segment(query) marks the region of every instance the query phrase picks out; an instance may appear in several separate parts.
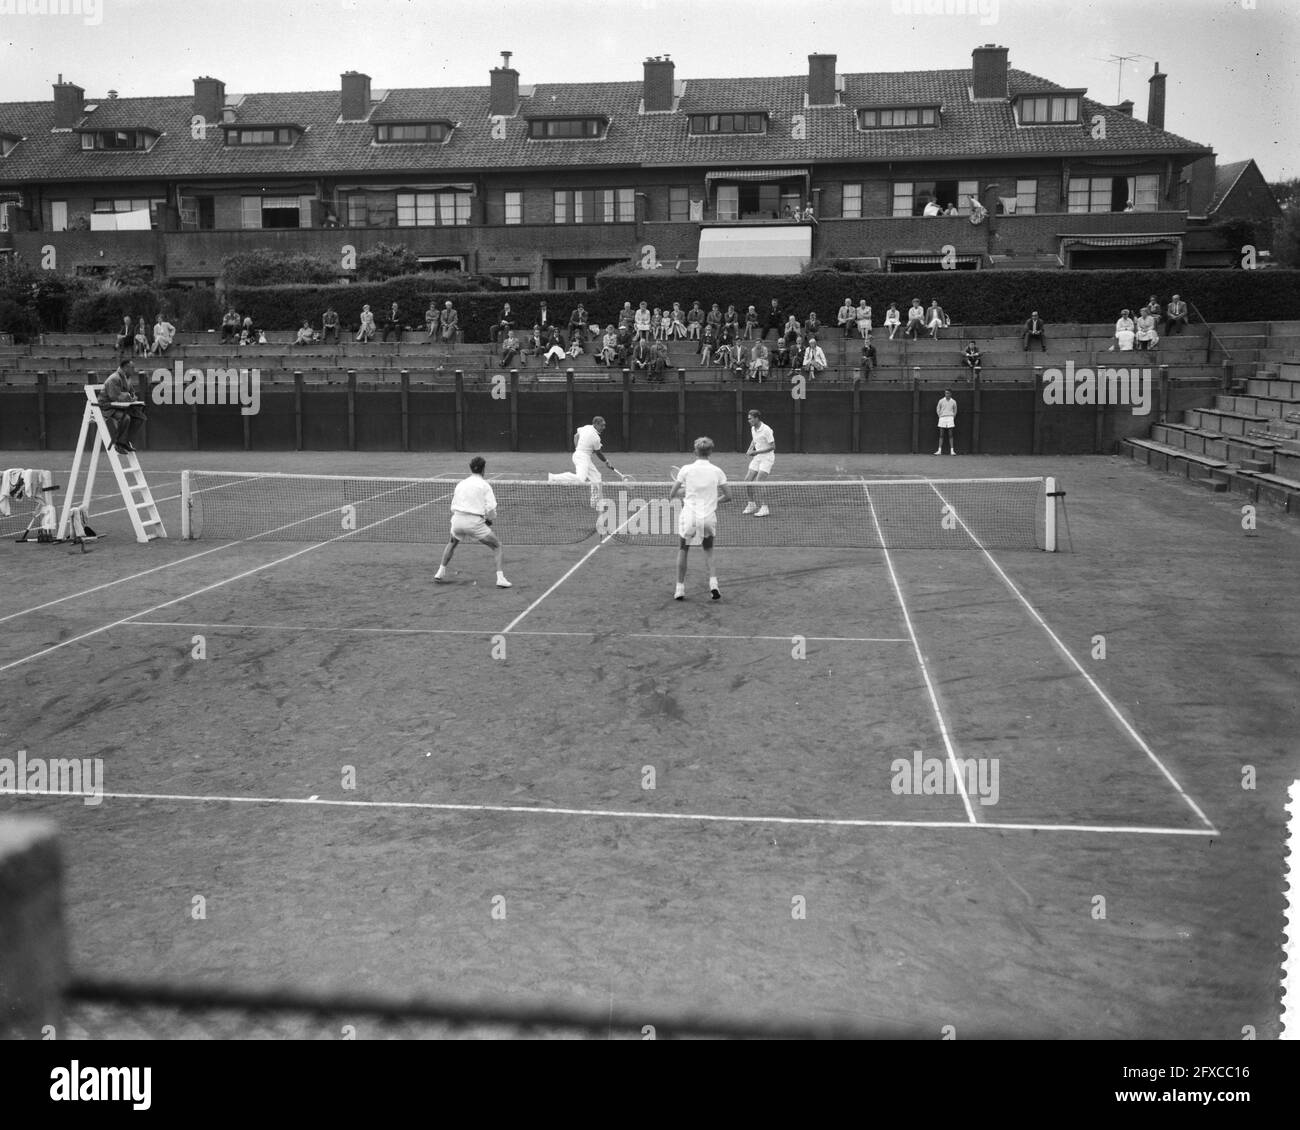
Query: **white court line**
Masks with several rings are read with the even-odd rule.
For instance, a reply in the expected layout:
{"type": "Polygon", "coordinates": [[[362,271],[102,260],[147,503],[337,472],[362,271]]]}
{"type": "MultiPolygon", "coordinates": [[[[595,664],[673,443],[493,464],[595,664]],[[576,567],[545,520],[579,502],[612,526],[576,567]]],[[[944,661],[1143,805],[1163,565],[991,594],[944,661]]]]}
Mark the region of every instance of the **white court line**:
{"type": "MultiPolygon", "coordinates": [[[[257,541],[270,534],[315,520],[334,512],[335,508],[275,528],[222,544],[152,568],[91,587],[80,592],[57,598],[18,612],[0,616],[0,624],[27,615],[125,583],[240,545],[257,541]]],[[[199,489],[196,494],[225,488],[236,483],[225,483],[199,489]]],[[[381,494],[360,501],[367,502],[382,496],[381,494]]],[[[393,493],[388,490],[382,494],[393,493]]]]}
{"type": "Polygon", "coordinates": [[[639,509],[631,514],[616,528],[593,547],[542,594],[530,604],[503,629],[500,634],[504,635],[511,632],[514,627],[526,617],[600,549],[620,533],[624,526],[643,511],[639,509]]]}
{"type": "Polygon", "coordinates": [[[863,480],[863,488],[893,587],[905,620],[905,624],[932,706],[946,751],[950,769],[970,822],[979,823],[965,787],[964,774],[957,763],[955,751],[924,656],[921,650],[894,566],[876,512],[867,483],[863,480]]]}
{"type": "MultiPolygon", "coordinates": [[[[353,530],[349,530],[326,541],[314,543],[294,552],[217,582],[210,584],[177,598],[157,604],[103,626],[67,639],[23,658],[0,666],[0,674],[116,627],[120,627],[137,618],[183,602],[278,565],[408,514],[451,496],[450,492],[442,496],[426,501],[353,530]]],[[[322,515],[337,512],[338,507],[322,512],[322,515]]]]}
{"type": "MultiPolygon", "coordinates": [[[[465,629],[364,627],[298,625],[152,621],[133,619],[128,626],[200,629],[212,631],[227,630],[350,633],[385,635],[465,635],[489,637],[498,633],[493,630],[465,629]]],[[[776,641],[789,644],[795,635],[750,635],[659,633],[622,633],[593,630],[581,631],[523,630],[513,634],[520,636],[594,638],[598,637],[744,641],[776,641]]],[[[833,637],[801,636],[808,642],[857,643],[907,643],[907,637],[833,637]]]]}
{"type": "MultiPolygon", "coordinates": [[[[1218,831],[1211,829],[1161,827],[1157,826],[970,822],[966,821],[904,820],[792,817],[695,813],[676,813],[538,806],[427,802],[381,801],[212,795],[106,792],[95,795],[110,799],[176,802],[218,803],[382,809],[398,809],[466,813],[493,813],[538,816],[563,816],[714,823],[757,824],[827,827],[877,827],[943,829],[974,829],[998,831],[1067,832],[1186,836],[1218,836],[1218,831]]],[[[48,798],[59,797],[85,802],[82,793],[44,793],[0,788],[0,795],[48,798]]]]}
{"type": "Polygon", "coordinates": [[[930,486],[980,550],[1007,587],[1035,620],[1069,662],[1086,681],[1126,732],[1159,770],[1207,828],[1216,834],[1215,827],[1151,748],[1073,654],[1019,589],[939,490],[932,481],[930,486]]]}

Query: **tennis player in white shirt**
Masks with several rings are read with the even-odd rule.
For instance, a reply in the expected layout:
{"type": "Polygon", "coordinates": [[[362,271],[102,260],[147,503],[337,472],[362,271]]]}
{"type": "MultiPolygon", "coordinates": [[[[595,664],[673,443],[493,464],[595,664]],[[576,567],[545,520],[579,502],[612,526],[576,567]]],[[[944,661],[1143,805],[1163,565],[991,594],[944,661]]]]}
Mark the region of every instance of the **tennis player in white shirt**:
{"type": "MultiPolygon", "coordinates": [[[[594,465],[593,458],[605,463],[614,474],[620,474],[603,453],[601,436],[606,426],[605,418],[595,415],[591,424],[580,427],[574,435],[575,449],[572,457],[575,470],[571,472],[548,473],[548,482],[590,482],[598,485],[603,479],[598,468],[594,465]]],[[[591,504],[594,508],[599,506],[601,495],[599,486],[592,485],[591,504]]]]}
{"type": "Polygon", "coordinates": [[[713,566],[712,550],[717,526],[717,507],[720,502],[729,502],[731,497],[726,485],[726,474],[709,460],[715,446],[709,437],[701,437],[694,442],[695,462],[681,467],[668,499],[684,498],[684,502],[679,520],[679,548],[677,560],[677,581],[674,600],[685,599],[685,583],[689,540],[700,536],[708,572],[710,593],[713,600],[721,600],[721,594],[713,566]]]}
{"type": "Polygon", "coordinates": [[[450,538],[434,578],[435,582],[445,582],[447,568],[458,544],[463,540],[478,541],[493,550],[497,573],[496,586],[502,588],[512,587],[503,572],[503,548],[499,539],[490,528],[496,515],[497,504],[493,489],[483,476],[486,462],[482,456],[475,456],[470,462],[471,475],[459,482],[454,491],[451,504],[450,538]]]}
{"type": "Polygon", "coordinates": [[[759,410],[749,410],[748,421],[751,428],[752,440],[746,453],[752,456],[745,478],[745,488],[748,500],[743,513],[761,517],[770,515],[769,507],[765,504],[758,506],[754,497],[754,488],[748,484],[754,481],[760,481],[769,475],[774,465],[774,434],[771,427],[762,422],[759,410]]]}

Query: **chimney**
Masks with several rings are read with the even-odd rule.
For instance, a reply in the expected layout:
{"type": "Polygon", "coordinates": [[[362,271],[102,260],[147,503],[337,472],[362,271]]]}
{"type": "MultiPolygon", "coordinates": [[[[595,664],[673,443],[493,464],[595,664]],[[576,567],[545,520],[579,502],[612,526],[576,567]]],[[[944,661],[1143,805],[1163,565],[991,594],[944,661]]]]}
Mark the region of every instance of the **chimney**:
{"type": "Polygon", "coordinates": [[[643,94],[644,108],[645,112],[668,111],[672,109],[674,98],[674,79],[675,65],[666,54],[662,57],[647,58],[644,62],[644,79],[643,94]]]}
{"type": "Polygon", "coordinates": [[[490,115],[514,116],[519,102],[519,73],[508,65],[512,52],[502,51],[503,65],[490,71],[490,115]]]}
{"type": "Polygon", "coordinates": [[[64,83],[61,73],[54,88],[55,127],[65,129],[73,127],[84,116],[84,89],[73,83],[64,83]]]}
{"type": "Polygon", "coordinates": [[[1114,108],[1121,113],[1129,117],[1133,117],[1134,105],[1132,99],[1117,104],[1114,108]]]}
{"type": "Polygon", "coordinates": [[[370,76],[356,71],[349,71],[341,74],[341,118],[345,121],[360,121],[366,118],[371,108],[370,76]]]}
{"type": "Polygon", "coordinates": [[[972,81],[973,95],[975,99],[1005,99],[1008,95],[1008,48],[988,44],[974,49],[972,53],[972,81]]]}
{"type": "Polygon", "coordinates": [[[1149,79],[1149,100],[1147,116],[1148,124],[1163,131],[1165,119],[1166,75],[1160,72],[1159,63],[1155,62],[1153,75],[1149,79]]]}
{"type": "Polygon", "coordinates": [[[808,55],[809,65],[809,73],[807,95],[807,105],[812,106],[827,106],[836,104],[836,66],[837,56],[833,54],[815,54],[808,55]]]}
{"type": "Polygon", "coordinates": [[[221,120],[225,99],[225,89],[223,81],[207,76],[194,79],[194,89],[193,112],[203,117],[206,122],[214,124],[221,120]]]}

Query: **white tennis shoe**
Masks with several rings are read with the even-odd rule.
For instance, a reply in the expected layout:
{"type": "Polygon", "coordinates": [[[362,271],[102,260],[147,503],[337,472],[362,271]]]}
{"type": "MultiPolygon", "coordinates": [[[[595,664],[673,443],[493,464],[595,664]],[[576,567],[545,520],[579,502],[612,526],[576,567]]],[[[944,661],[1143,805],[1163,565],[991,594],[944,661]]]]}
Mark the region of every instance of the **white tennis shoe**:
{"type": "Polygon", "coordinates": [[[756,511],[755,516],[761,517],[770,515],[770,511],[768,506],[765,504],[756,511]]]}
{"type": "Polygon", "coordinates": [[[756,504],[752,501],[749,501],[742,512],[744,514],[752,514],[757,508],[756,504]]]}
{"type": "Polygon", "coordinates": [[[500,588],[508,588],[512,587],[511,583],[505,578],[504,574],[498,574],[496,582],[496,586],[500,588]]]}
{"type": "Polygon", "coordinates": [[[685,594],[685,585],[680,583],[676,585],[674,596],[674,600],[684,600],[685,594]]]}

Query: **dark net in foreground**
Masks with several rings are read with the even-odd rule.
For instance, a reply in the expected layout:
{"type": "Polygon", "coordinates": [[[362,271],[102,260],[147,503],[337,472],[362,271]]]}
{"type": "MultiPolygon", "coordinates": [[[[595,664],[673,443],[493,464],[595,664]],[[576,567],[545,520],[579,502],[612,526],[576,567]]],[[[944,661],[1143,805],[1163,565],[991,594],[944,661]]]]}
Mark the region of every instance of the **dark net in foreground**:
{"type": "MultiPolygon", "coordinates": [[[[1052,549],[1048,509],[1054,502],[1044,478],[765,481],[754,485],[754,500],[768,515],[744,514],[747,496],[744,483],[729,483],[734,500],[718,508],[718,539],[725,546],[921,549],[1052,549]]],[[[187,471],[183,480],[184,536],[189,538],[307,542],[349,540],[440,545],[447,539],[454,479],[414,479],[187,471]]],[[[671,482],[556,483],[516,480],[490,480],[499,507],[494,529],[507,545],[560,545],[580,543],[595,536],[643,546],[677,546],[680,500],[669,501],[671,482]]]]}

